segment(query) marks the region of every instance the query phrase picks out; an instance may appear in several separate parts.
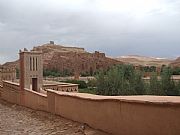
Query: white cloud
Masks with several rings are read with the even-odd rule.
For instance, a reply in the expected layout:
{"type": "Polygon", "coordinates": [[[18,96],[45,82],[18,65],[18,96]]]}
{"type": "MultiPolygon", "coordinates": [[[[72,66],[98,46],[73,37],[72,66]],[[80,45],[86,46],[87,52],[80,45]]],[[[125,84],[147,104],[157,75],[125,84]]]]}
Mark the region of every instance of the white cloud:
{"type": "Polygon", "coordinates": [[[99,50],[106,51],[110,55],[123,55],[137,53],[150,55],[151,56],[155,55],[162,56],[171,56],[178,53],[177,51],[180,47],[179,45],[180,41],[178,35],[180,35],[180,0],[37,0],[0,0],[0,32],[1,42],[0,49],[4,48],[7,57],[10,53],[9,59],[17,57],[18,49],[26,47],[29,48],[37,44],[41,44],[50,40],[54,40],[63,44],[71,44],[87,48],[89,50],[99,50]],[[153,51],[166,46],[168,51],[164,50],[162,51],[153,51]],[[11,52],[7,49],[10,48],[11,52]]]}

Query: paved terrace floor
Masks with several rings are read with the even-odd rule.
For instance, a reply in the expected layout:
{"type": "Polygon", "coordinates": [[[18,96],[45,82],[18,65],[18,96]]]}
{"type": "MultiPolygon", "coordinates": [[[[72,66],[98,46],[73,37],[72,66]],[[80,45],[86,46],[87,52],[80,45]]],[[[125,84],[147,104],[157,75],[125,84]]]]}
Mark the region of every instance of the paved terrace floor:
{"type": "Polygon", "coordinates": [[[68,120],[58,116],[53,115],[49,113],[38,111],[32,110],[28,108],[23,107],[16,105],[11,104],[4,101],[0,100],[0,135],[108,135],[108,134],[92,129],[85,125],[75,122],[68,120]]]}

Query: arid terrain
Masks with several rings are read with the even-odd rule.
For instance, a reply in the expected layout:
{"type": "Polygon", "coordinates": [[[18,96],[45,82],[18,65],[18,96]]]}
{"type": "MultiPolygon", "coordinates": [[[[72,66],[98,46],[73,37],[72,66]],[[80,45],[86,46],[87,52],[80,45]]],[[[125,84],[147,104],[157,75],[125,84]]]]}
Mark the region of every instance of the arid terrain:
{"type": "Polygon", "coordinates": [[[130,55],[126,56],[122,56],[115,58],[115,59],[123,62],[127,64],[139,65],[146,66],[152,66],[161,67],[163,65],[169,65],[172,61],[173,63],[173,60],[162,58],[149,57],[136,55],[130,55]]]}
{"type": "Polygon", "coordinates": [[[4,101],[0,100],[0,135],[109,135],[107,134],[97,130],[95,130],[83,124],[71,121],[66,119],[49,113],[38,111],[37,111],[23,107],[8,103],[4,101]]]}
{"type": "Polygon", "coordinates": [[[173,67],[180,67],[180,57],[179,56],[178,58],[169,64],[173,67]]]}

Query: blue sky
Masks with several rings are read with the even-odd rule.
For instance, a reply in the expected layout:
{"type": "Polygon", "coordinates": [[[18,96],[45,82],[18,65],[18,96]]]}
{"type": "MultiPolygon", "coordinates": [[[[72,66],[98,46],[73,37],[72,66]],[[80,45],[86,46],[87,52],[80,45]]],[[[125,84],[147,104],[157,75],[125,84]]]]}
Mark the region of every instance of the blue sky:
{"type": "Polygon", "coordinates": [[[25,47],[30,49],[34,46],[43,44],[49,42],[49,40],[53,40],[58,44],[63,44],[72,46],[83,47],[87,50],[92,52],[96,50],[103,51],[109,56],[134,55],[142,55],[149,56],[173,58],[180,55],[180,1],[178,0],[102,0],[28,0],[0,0],[0,63],[2,63],[18,59],[18,50],[25,47]]]}

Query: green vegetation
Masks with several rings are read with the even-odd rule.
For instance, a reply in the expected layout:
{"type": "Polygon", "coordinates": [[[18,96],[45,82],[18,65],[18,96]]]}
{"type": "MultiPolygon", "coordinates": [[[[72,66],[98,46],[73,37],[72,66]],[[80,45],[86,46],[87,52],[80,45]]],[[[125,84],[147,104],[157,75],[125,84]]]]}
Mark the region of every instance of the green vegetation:
{"type": "MultiPolygon", "coordinates": [[[[175,68],[173,69],[169,67],[165,66],[162,67],[161,74],[159,77],[155,71],[156,71],[156,67],[145,67],[140,69],[142,70],[135,70],[133,66],[131,65],[119,65],[104,71],[99,71],[95,73],[96,75],[96,79],[90,80],[89,79],[87,84],[85,81],[75,80],[71,80],[63,81],[69,83],[79,84],[79,92],[86,93],[96,94],[101,95],[107,95],[111,96],[122,95],[154,95],[171,96],[175,96],[180,95],[180,82],[176,82],[172,79],[172,75],[179,75],[180,73],[180,68],[175,68]],[[150,80],[148,81],[143,80],[143,76],[144,72],[151,72],[150,80]]],[[[44,70],[44,76],[52,76],[56,77],[63,76],[68,76],[73,74],[67,70],[63,71],[65,72],[60,72],[56,70],[44,70]]],[[[89,76],[91,74],[89,73],[85,73],[81,75],[85,76],[89,76]]]]}
{"type": "Polygon", "coordinates": [[[86,72],[82,72],[81,75],[83,77],[91,76],[89,72],[87,70],[86,72]]]}
{"type": "Polygon", "coordinates": [[[176,84],[174,80],[173,82],[172,76],[173,72],[171,68],[170,67],[167,67],[163,68],[163,70],[161,74],[161,86],[164,93],[164,95],[173,96],[178,95],[179,93],[178,88],[179,90],[177,83],[176,84]]]}
{"type": "Polygon", "coordinates": [[[179,95],[180,93],[180,82],[176,82],[172,80],[172,76],[173,72],[172,69],[168,67],[164,67],[162,71],[161,76],[159,79],[156,73],[152,73],[151,77],[150,78],[150,82],[145,82],[142,78],[142,76],[143,72],[135,70],[132,65],[119,65],[121,66],[116,66],[111,69],[105,73],[103,71],[98,74],[96,78],[97,82],[96,81],[97,85],[96,94],[103,95],[112,95],[110,96],[119,95],[163,95],[172,96],[179,95]]]}
{"type": "Polygon", "coordinates": [[[82,93],[97,94],[96,93],[96,88],[86,88],[82,89],[79,89],[79,92],[82,93]]]}
{"type": "Polygon", "coordinates": [[[156,67],[154,66],[144,66],[146,67],[141,67],[141,71],[148,72],[156,72],[156,67]]]}
{"type": "Polygon", "coordinates": [[[87,86],[91,88],[95,88],[97,84],[97,81],[94,79],[90,79],[92,80],[88,80],[87,86]]]}
{"type": "Polygon", "coordinates": [[[175,68],[174,67],[172,73],[173,71],[173,75],[180,75],[180,68],[178,67],[175,68]]]}
{"type": "Polygon", "coordinates": [[[163,93],[161,86],[161,82],[158,78],[157,73],[152,73],[150,79],[150,85],[148,89],[146,90],[148,90],[147,93],[147,94],[154,95],[164,95],[164,91],[163,93]]]}
{"type": "Polygon", "coordinates": [[[49,76],[54,77],[58,77],[62,76],[60,77],[71,76],[72,75],[72,71],[71,73],[70,71],[66,69],[63,71],[59,71],[55,69],[50,70],[46,69],[44,69],[43,72],[43,76],[45,77],[49,76]]]}
{"type": "Polygon", "coordinates": [[[144,82],[142,79],[142,73],[134,70],[133,66],[129,65],[119,65],[121,66],[116,66],[111,69],[105,74],[102,72],[97,75],[97,94],[104,95],[138,95],[145,94],[144,82]]]}

